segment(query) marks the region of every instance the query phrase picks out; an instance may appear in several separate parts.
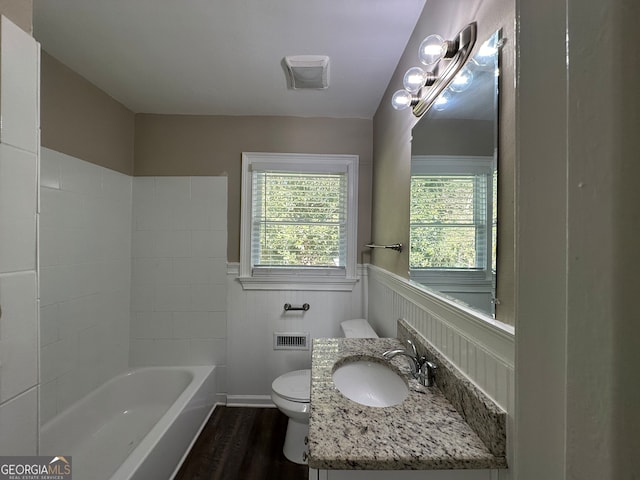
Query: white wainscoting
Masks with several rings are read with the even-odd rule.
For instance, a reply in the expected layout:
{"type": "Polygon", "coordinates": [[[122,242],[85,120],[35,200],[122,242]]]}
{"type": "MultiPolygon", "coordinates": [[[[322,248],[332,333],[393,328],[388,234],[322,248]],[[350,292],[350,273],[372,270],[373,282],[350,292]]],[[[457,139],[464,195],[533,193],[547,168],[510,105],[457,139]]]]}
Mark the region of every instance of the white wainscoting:
{"type": "MultiPolygon", "coordinates": [[[[407,280],[378,267],[370,265],[368,271],[368,307],[369,321],[381,336],[396,336],[396,320],[402,318],[412,325],[461,371],[498,404],[508,412],[507,432],[508,444],[508,461],[512,463],[513,455],[509,439],[512,438],[514,403],[514,351],[515,341],[513,328],[496,321],[479,319],[470,311],[459,307],[452,303],[434,296],[419,288],[407,280]]],[[[501,478],[508,478],[509,472],[501,472],[501,478]]]]}
{"type": "Polygon", "coordinates": [[[310,368],[311,350],[273,350],[273,332],[309,332],[311,338],[341,337],[340,322],[353,318],[366,318],[367,301],[366,268],[358,267],[358,281],[352,291],[305,291],[283,290],[244,290],[238,280],[239,264],[228,264],[228,368],[227,385],[228,403],[235,405],[270,405],[271,382],[278,376],[288,371],[310,368]],[[311,307],[307,312],[297,311],[285,312],[283,308],[285,303],[296,306],[308,303],[311,307]]]}

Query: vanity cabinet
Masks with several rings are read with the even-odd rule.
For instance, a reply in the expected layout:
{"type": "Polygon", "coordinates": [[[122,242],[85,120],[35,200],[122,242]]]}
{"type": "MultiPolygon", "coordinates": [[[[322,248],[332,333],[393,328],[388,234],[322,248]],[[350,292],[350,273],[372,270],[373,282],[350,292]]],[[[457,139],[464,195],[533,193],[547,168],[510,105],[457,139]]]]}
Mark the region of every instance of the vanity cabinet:
{"type": "Polygon", "coordinates": [[[419,480],[498,480],[498,474],[499,470],[494,469],[472,470],[400,470],[318,470],[309,468],[309,480],[419,480]]]}

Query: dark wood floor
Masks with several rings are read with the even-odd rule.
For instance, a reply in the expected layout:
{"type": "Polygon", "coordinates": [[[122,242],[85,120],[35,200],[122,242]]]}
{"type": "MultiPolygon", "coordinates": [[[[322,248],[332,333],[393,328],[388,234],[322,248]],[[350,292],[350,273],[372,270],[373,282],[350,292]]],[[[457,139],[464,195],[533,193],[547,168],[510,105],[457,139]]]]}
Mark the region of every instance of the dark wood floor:
{"type": "Polygon", "coordinates": [[[287,417],[275,408],[258,408],[217,406],[176,477],[177,480],[308,480],[308,467],[288,461],[284,456],[282,450],[287,424],[287,417]]]}

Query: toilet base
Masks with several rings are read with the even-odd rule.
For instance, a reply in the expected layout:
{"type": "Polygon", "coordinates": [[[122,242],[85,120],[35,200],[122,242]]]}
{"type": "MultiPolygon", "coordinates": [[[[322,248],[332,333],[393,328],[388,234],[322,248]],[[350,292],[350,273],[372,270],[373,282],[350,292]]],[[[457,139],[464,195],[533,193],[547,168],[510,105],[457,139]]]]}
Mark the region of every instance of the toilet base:
{"type": "Polygon", "coordinates": [[[307,464],[307,461],[302,457],[307,450],[305,443],[305,439],[308,435],[309,427],[308,422],[302,423],[290,418],[288,424],[283,448],[283,452],[286,458],[291,461],[298,464],[307,464]]]}

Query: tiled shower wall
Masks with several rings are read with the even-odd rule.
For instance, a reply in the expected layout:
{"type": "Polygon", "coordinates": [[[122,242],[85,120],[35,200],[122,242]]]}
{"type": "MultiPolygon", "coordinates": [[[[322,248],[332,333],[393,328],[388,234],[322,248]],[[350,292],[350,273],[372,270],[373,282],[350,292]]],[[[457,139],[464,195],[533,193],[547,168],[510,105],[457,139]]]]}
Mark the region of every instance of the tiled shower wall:
{"type": "Polygon", "coordinates": [[[41,373],[40,420],[42,424],[105,381],[128,368],[129,350],[129,320],[131,261],[131,221],[132,179],[128,176],[43,147],[41,157],[40,275],[40,313],[41,373]]]}
{"type": "Polygon", "coordinates": [[[40,422],[44,423],[111,377],[126,370],[130,366],[204,364],[225,365],[226,359],[226,177],[132,177],[44,148],[42,152],[41,176],[40,265],[41,369],[40,422]]]}
{"type": "Polygon", "coordinates": [[[38,344],[38,326],[37,289],[38,281],[36,249],[39,113],[39,46],[32,37],[3,16],[0,23],[0,279],[0,455],[33,455],[37,454],[38,344]]]}
{"type": "Polygon", "coordinates": [[[133,233],[131,343],[131,366],[166,365],[225,365],[227,328],[226,311],[226,243],[227,177],[135,177],[133,192],[133,233]]]}

